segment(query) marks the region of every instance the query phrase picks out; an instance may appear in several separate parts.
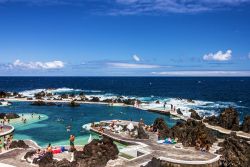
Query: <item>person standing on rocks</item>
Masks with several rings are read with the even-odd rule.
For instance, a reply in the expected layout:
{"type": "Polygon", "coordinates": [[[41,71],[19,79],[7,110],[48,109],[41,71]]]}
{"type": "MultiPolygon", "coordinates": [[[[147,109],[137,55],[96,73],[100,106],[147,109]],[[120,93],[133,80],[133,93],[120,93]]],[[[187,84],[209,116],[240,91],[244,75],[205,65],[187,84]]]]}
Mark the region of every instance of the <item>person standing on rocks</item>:
{"type": "Polygon", "coordinates": [[[75,136],[74,135],[70,135],[70,140],[69,138],[70,142],[70,151],[74,151],[75,149],[74,144],[75,136]]]}

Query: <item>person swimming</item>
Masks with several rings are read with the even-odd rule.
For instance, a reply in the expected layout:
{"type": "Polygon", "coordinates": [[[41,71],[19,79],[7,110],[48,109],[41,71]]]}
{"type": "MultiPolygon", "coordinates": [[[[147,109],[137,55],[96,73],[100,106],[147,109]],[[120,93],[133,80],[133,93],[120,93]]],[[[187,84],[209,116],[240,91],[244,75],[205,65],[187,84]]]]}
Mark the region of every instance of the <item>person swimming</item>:
{"type": "Polygon", "coordinates": [[[71,130],[71,126],[67,126],[66,128],[67,132],[70,132],[71,130]]]}

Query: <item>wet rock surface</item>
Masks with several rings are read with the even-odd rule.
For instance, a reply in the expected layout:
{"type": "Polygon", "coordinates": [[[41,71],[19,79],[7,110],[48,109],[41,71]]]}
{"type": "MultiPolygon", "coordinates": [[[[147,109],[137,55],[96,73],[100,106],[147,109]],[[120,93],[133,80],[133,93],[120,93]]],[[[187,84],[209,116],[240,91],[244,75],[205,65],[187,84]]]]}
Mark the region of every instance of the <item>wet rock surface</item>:
{"type": "Polygon", "coordinates": [[[4,119],[6,117],[8,119],[15,119],[20,117],[18,114],[14,113],[0,113],[0,119],[4,119]]]}
{"type": "Polygon", "coordinates": [[[246,140],[238,138],[235,133],[231,133],[231,135],[225,138],[225,140],[221,143],[218,144],[220,145],[218,146],[223,147],[216,152],[217,153],[222,155],[220,159],[220,166],[240,167],[249,167],[250,161],[250,145],[246,140]]]}
{"type": "Polygon", "coordinates": [[[12,141],[9,147],[10,149],[17,148],[29,148],[29,147],[23,140],[20,140],[16,141],[12,141]]]}
{"type": "Polygon", "coordinates": [[[238,113],[235,109],[231,108],[227,108],[217,117],[213,116],[205,118],[204,121],[205,122],[207,122],[212,125],[220,126],[226,129],[233,130],[235,131],[240,130],[239,121],[239,117],[238,113]]]}

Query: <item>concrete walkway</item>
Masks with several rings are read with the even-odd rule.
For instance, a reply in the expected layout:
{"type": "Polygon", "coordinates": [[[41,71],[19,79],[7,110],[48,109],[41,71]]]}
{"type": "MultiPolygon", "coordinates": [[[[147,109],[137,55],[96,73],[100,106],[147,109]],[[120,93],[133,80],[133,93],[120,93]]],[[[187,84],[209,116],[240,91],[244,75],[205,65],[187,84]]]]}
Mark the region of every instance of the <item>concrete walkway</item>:
{"type": "Polygon", "coordinates": [[[0,137],[5,136],[12,133],[14,131],[14,127],[11,125],[1,125],[3,128],[1,132],[0,130],[0,137]]]}
{"type": "Polygon", "coordinates": [[[134,158],[130,160],[123,158],[118,161],[122,161],[123,165],[128,166],[138,167],[147,162],[151,160],[152,157],[167,159],[168,162],[183,164],[192,164],[197,165],[208,164],[213,163],[218,161],[220,156],[209,152],[204,152],[198,151],[196,150],[192,147],[185,148],[179,143],[175,145],[169,144],[158,144],[157,141],[157,136],[156,134],[152,132],[148,132],[148,133],[150,137],[149,139],[137,139],[125,137],[121,134],[112,132],[108,130],[104,130],[104,133],[97,130],[97,128],[91,128],[91,130],[95,132],[111,138],[119,142],[124,143],[128,143],[133,146],[127,146],[129,147],[124,149],[128,149],[140,151],[144,152],[144,155],[134,158]],[[175,147],[178,146],[180,147],[175,147]]]}

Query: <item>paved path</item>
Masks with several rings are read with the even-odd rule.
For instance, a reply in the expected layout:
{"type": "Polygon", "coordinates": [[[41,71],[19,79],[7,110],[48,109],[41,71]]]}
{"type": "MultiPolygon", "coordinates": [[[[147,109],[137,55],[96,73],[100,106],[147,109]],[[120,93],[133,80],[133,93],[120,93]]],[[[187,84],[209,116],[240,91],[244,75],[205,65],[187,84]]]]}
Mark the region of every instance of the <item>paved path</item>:
{"type": "Polygon", "coordinates": [[[128,138],[116,133],[111,132],[107,130],[104,130],[104,133],[100,133],[97,129],[91,128],[91,130],[103,135],[107,136],[117,141],[133,144],[135,145],[130,147],[132,148],[131,149],[139,148],[137,149],[147,152],[146,154],[140,157],[130,160],[126,160],[122,161],[124,162],[126,166],[140,166],[140,164],[147,162],[153,157],[163,157],[168,158],[168,161],[172,162],[176,162],[186,164],[186,163],[190,164],[201,164],[212,163],[218,161],[219,157],[219,155],[217,155],[210,153],[198,151],[193,148],[193,147],[186,148],[180,147],[182,148],[176,148],[175,145],[169,144],[159,144],[155,141],[157,141],[157,135],[154,133],[150,133],[150,138],[148,139],[136,139],[128,138]]]}
{"type": "Polygon", "coordinates": [[[1,125],[3,128],[1,132],[0,130],[0,137],[7,135],[13,132],[14,131],[14,127],[11,125],[1,125]]]}

